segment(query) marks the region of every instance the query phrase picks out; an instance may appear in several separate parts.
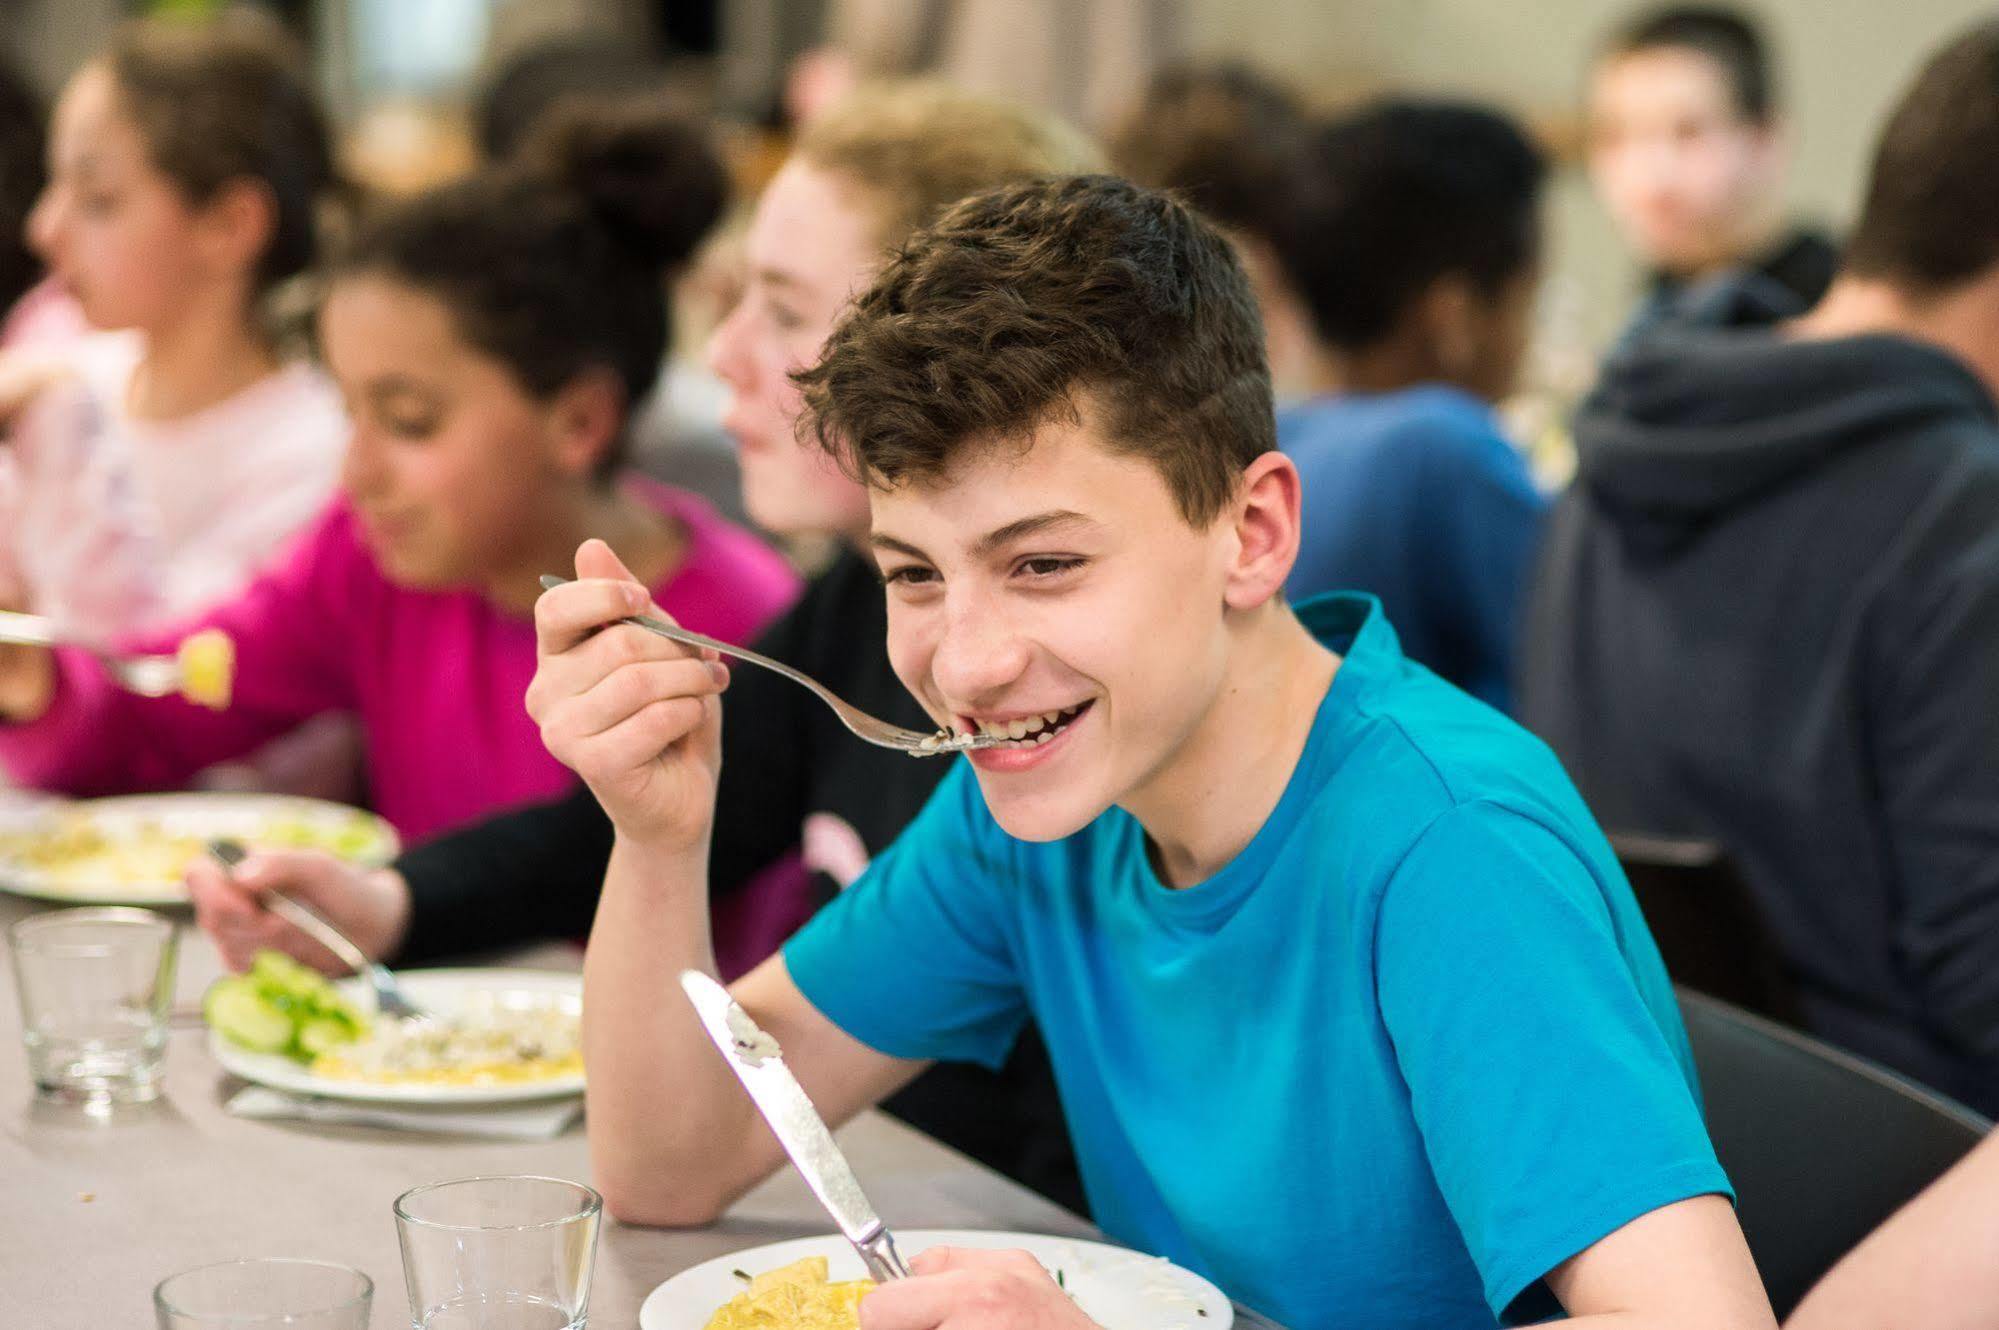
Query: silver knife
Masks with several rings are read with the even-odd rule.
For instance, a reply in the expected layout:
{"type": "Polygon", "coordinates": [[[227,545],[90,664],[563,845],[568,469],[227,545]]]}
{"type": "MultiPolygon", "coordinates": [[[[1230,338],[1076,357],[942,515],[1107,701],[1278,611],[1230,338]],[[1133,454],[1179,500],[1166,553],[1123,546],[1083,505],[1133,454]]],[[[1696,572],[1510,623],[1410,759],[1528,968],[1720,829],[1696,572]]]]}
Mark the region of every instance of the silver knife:
{"type": "Polygon", "coordinates": [[[826,1125],[783,1060],[780,1046],[749,1017],[720,983],[700,971],[683,970],[679,980],[706,1031],[749,1094],[806,1183],[859,1254],[870,1275],[880,1282],[909,1275],[891,1235],[872,1207],[826,1125]]]}

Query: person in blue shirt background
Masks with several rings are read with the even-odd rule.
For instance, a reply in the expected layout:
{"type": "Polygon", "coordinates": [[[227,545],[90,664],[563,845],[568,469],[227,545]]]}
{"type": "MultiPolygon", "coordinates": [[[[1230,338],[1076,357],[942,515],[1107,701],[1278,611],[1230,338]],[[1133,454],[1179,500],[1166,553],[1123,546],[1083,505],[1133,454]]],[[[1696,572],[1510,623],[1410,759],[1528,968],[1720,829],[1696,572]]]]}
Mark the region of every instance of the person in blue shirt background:
{"type": "MultiPolygon", "coordinates": [[[[732,987],[829,1120],[848,1119],[941,1057],[995,1060],[1031,1010],[1043,1026],[1095,1216],[1112,1236],[1200,1271],[1297,1330],[1352,1326],[1495,1327],[1566,1311],[1581,1326],[1771,1330],[1774,1324],[1704,1128],[1686,1042],[1663,966],[1608,846],[1545,747],[1404,655],[1377,601],[1347,593],[1291,607],[1280,593],[1299,547],[1299,472],[1278,452],[1260,329],[1247,282],[1225,239],[1172,198],[1105,176],[1008,186],[965,200],[903,244],[800,380],[818,439],[869,484],[872,552],[886,583],[889,659],[936,723],[1007,739],[959,764],[910,828],[786,947],[732,987]]],[[[615,622],[646,599],[607,546],[579,549],[576,580],[537,605],[541,665],[527,702],[552,750],[587,780],[617,832],[586,960],[585,1037],[594,1177],[614,1215],[633,1223],[706,1224],[784,1158],[678,994],[676,971],[712,967],[705,869],[727,669],[615,622]]],[[[1015,1254],[929,1251],[860,1305],[867,1330],[1087,1330],[1088,1320],[1043,1269],[1015,1254]]]]}
{"type": "Polygon", "coordinates": [[[1511,392],[1527,341],[1538,268],[1542,157],[1509,120],[1487,109],[1454,103],[1385,100],[1315,130],[1294,155],[1285,220],[1276,228],[1276,252],[1317,329],[1319,394],[1278,411],[1278,446],[1297,463],[1305,491],[1300,555],[1287,589],[1294,600],[1335,588],[1377,595],[1411,656],[1481,699],[1506,709],[1517,621],[1546,505],[1522,458],[1502,433],[1491,404],[1511,392]]]}

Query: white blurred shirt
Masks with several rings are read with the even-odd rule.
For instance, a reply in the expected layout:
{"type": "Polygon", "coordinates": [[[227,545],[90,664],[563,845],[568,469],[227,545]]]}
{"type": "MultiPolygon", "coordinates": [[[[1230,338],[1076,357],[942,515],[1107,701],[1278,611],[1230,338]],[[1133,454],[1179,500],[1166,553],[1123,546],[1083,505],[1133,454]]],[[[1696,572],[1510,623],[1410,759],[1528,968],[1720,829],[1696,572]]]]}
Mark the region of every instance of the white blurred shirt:
{"type": "Polygon", "coordinates": [[[64,352],[71,371],[24,409],[0,455],[0,594],[56,621],[65,633],[89,644],[103,644],[179,621],[233,594],[327,503],[336,486],[348,428],[336,390],[317,368],[291,363],[219,403],[174,421],[140,421],[126,413],[127,392],[143,348],[138,334],[119,332],[85,336],[64,352]]]}

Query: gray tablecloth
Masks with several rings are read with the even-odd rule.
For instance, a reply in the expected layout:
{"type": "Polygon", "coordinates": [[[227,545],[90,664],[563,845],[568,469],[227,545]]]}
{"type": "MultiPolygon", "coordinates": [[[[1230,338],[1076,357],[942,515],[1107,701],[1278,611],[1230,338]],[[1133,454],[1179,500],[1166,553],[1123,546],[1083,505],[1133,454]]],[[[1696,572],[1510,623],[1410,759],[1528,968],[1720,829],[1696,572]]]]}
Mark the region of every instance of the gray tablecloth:
{"type": "MultiPolygon", "coordinates": [[[[372,1129],[239,1120],[222,1108],[239,1085],[210,1059],[199,1027],[176,1028],[169,1048],[165,1099],[102,1122],[33,1098],[18,1040],[19,1016],[10,962],[0,1002],[0,1286],[7,1324],[46,1330],[102,1330],[151,1324],[150,1290],[160,1277],[201,1264],[245,1256],[304,1256],[355,1265],[376,1280],[375,1327],[408,1325],[391,1203],[399,1193],[422,1182],[492,1173],[535,1173],[587,1181],[589,1169],[581,1127],[552,1142],[524,1144],[409,1135],[372,1129]]],[[[1002,1228],[1087,1236],[1086,1222],[880,1114],[868,1114],[846,1128],[839,1137],[878,1206],[900,1226],[1002,1228]]],[[[748,1196],[717,1226],[692,1232],[605,1225],[589,1319],[594,1327],[631,1327],[648,1291],[692,1264],[755,1244],[827,1231],[828,1219],[788,1169],[748,1196]]],[[[183,934],[179,1002],[190,1007],[220,967],[205,939],[190,926],[183,934]]],[[[527,960],[553,968],[574,965],[573,953],[552,949],[527,960]]],[[[29,912],[28,903],[0,896],[0,926],[29,912]]]]}
{"type": "MultiPolygon", "coordinates": [[[[299,1256],[351,1264],[376,1280],[375,1328],[409,1325],[390,1203],[404,1190],[424,1182],[493,1173],[533,1173],[588,1181],[589,1167],[581,1126],[552,1142],[519,1144],[404,1134],[379,1129],[240,1120],[222,1107],[240,1085],[212,1062],[197,1024],[179,1023],[170,1041],[165,1098],[101,1121],[34,1098],[18,1041],[19,1014],[10,958],[0,989],[0,1288],[5,1324],[45,1330],[90,1330],[151,1325],[150,1290],[164,1276],[202,1264],[247,1256],[299,1256]]],[[[869,1113],[842,1130],[840,1140],[880,1211],[899,1227],[1006,1229],[1085,1237],[1095,1234],[1087,1222],[883,1115],[869,1113]]],[[[748,1246],[828,1231],[827,1217],[788,1169],[745,1197],[719,1224],[699,1231],[663,1231],[606,1223],[589,1318],[596,1327],[632,1328],[646,1293],[679,1270],[748,1246]]],[[[178,1006],[190,1010],[221,967],[206,939],[189,924],[182,932],[178,1006]]],[[[573,970],[574,951],[548,947],[510,962],[573,970]]],[[[0,894],[0,928],[42,906],[0,894]]],[[[1269,1325],[1244,1312],[1244,1326],[1269,1325]]]]}

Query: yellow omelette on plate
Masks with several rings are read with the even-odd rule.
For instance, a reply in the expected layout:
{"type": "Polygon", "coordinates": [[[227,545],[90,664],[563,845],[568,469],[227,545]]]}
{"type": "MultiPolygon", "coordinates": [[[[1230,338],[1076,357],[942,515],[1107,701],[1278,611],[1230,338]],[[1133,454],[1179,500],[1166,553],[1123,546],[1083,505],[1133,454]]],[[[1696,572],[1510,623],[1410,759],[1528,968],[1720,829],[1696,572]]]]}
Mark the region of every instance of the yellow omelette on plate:
{"type": "Polygon", "coordinates": [[[31,805],[0,818],[0,890],[57,900],[146,905],[178,903],[187,897],[181,880],[191,864],[205,856],[209,842],[223,838],[261,849],[312,849],[369,867],[391,861],[400,847],[393,829],[376,815],[342,805],[285,796],[208,792],[182,792],[31,805]]]}
{"type": "Polygon", "coordinates": [[[580,1039],[580,1010],[575,1002],[558,997],[487,992],[471,995],[459,1009],[417,1022],[378,1020],[365,1038],[326,1049],[310,1064],[313,1074],[333,1080],[416,1086],[495,1086],[556,1081],[580,1076],[584,1071],[580,1039]]]}
{"type": "Polygon", "coordinates": [[[858,1306],[863,1296],[876,1287],[872,1279],[829,1283],[828,1262],[824,1256],[811,1256],[752,1278],[744,1291],[723,1305],[708,1322],[705,1330],[858,1330],[858,1306]]]}

